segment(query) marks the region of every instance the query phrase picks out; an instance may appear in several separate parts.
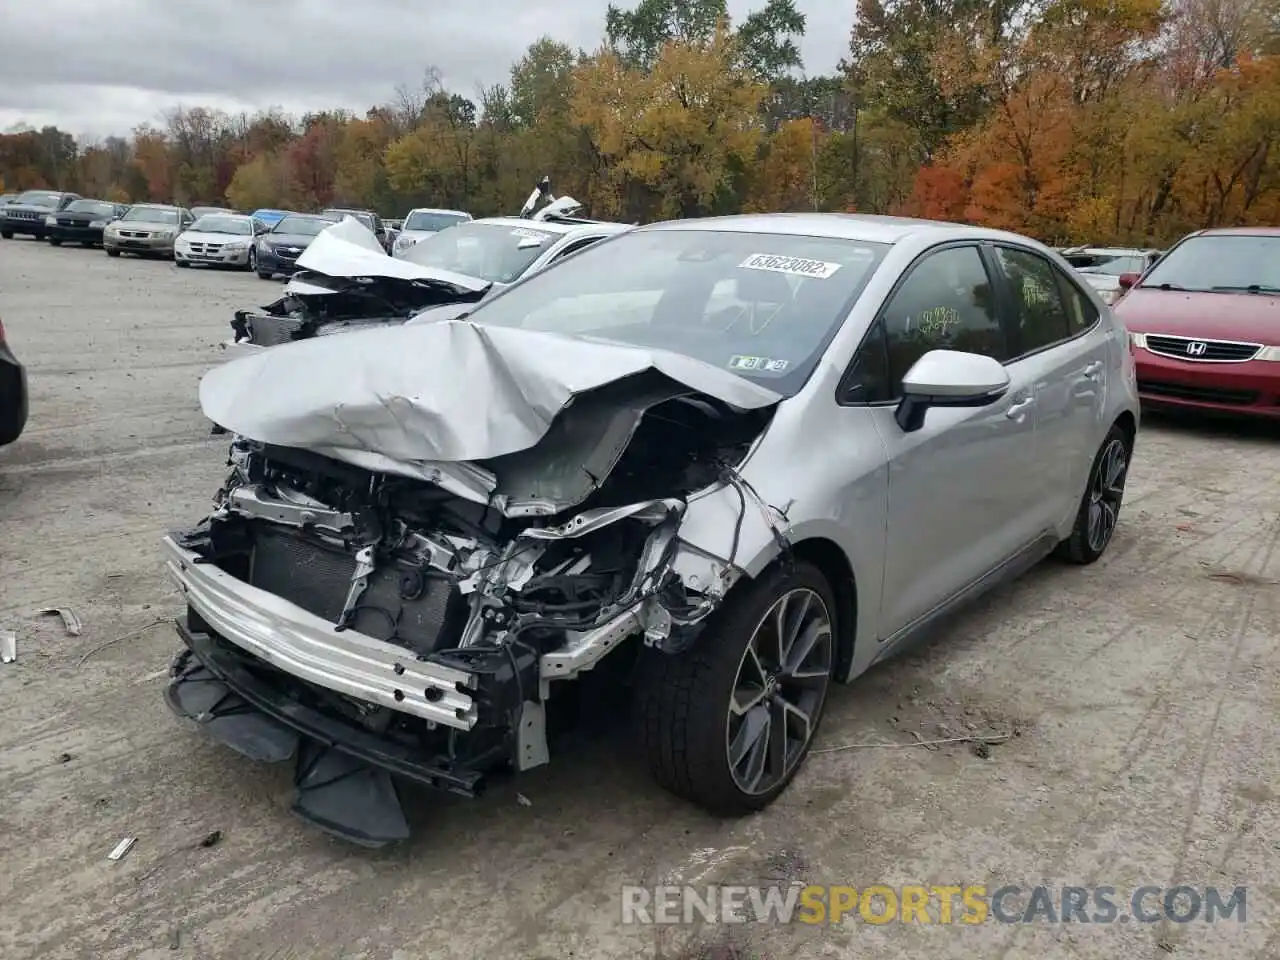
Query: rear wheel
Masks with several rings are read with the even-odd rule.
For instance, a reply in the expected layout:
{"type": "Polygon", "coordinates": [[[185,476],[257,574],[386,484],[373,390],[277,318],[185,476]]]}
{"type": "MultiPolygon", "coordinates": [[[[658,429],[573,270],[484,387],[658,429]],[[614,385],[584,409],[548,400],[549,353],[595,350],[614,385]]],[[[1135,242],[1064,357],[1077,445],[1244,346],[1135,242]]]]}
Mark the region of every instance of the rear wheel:
{"type": "Polygon", "coordinates": [[[641,739],[652,774],[664,788],[718,815],[738,815],[765,808],[785,790],[806,756],[819,725],[835,663],[837,628],[834,598],[823,574],[813,565],[797,563],[789,569],[777,568],[732,596],[690,651],[672,656],[645,650],[636,706],[641,739]]]}
{"type": "Polygon", "coordinates": [[[13,232],[6,230],[0,230],[0,239],[8,240],[13,238],[13,232]]]}
{"type": "Polygon", "coordinates": [[[56,247],[61,246],[63,242],[61,239],[53,238],[49,238],[48,241],[50,245],[56,247]]]}
{"type": "Polygon", "coordinates": [[[1087,488],[1082,499],[1071,534],[1057,546],[1056,555],[1072,563],[1081,564],[1093,563],[1102,556],[1113,537],[1122,503],[1131,452],[1129,437],[1119,426],[1113,426],[1102,443],[1091,469],[1087,488]]]}

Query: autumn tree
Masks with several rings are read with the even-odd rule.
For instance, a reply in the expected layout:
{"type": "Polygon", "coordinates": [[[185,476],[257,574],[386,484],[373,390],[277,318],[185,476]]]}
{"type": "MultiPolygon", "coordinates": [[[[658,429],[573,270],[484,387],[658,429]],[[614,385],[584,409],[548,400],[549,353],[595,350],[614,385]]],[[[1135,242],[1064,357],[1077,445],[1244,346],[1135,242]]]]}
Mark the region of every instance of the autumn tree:
{"type": "Polygon", "coordinates": [[[286,157],[278,153],[269,153],[255,157],[237,170],[227,190],[227,199],[237,209],[248,211],[264,207],[289,209],[302,204],[297,203],[299,191],[286,157]]]}
{"type": "Polygon", "coordinates": [[[741,69],[737,45],[725,19],[705,44],[667,42],[649,71],[629,66],[608,48],[577,69],[571,106],[574,121],[585,129],[603,166],[593,199],[602,208],[618,214],[629,206],[653,217],[682,217],[703,215],[723,207],[754,158],[762,137],[760,110],[766,91],[741,69]]]}

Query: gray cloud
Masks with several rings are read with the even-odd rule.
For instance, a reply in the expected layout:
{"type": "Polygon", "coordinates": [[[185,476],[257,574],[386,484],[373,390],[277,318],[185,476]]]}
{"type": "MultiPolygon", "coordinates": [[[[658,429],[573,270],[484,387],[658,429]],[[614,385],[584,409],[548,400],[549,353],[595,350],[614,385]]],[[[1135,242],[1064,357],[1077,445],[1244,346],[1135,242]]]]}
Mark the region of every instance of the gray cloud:
{"type": "MultiPolygon", "coordinates": [[[[417,85],[428,65],[439,69],[448,88],[473,97],[480,86],[506,81],[511,65],[534,39],[546,33],[572,45],[594,50],[603,36],[604,3],[584,0],[490,0],[472,5],[425,4],[418,0],[223,0],[219,3],[171,0],[1,0],[6,11],[0,21],[0,131],[18,123],[55,125],[78,134],[124,133],[179,104],[212,106],[235,112],[278,107],[294,112],[337,107],[359,110],[390,99],[397,84],[417,85]]],[[[846,50],[853,5],[798,0],[810,22],[801,50],[810,73],[830,72],[846,50]]],[[[730,0],[730,9],[738,18],[759,2],[730,0]]]]}

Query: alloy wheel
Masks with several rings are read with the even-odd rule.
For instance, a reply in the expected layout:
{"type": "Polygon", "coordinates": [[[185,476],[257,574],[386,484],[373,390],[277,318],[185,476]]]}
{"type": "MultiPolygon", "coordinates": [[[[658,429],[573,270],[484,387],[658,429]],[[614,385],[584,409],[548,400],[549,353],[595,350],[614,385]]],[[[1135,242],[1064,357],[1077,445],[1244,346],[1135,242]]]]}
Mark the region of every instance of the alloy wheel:
{"type": "Polygon", "coordinates": [[[251,246],[248,253],[247,268],[250,271],[255,271],[257,266],[257,259],[256,250],[251,246]]]}
{"type": "Polygon", "coordinates": [[[1108,544],[1115,530],[1127,475],[1127,452],[1122,439],[1113,438],[1105,448],[1097,463],[1090,487],[1090,501],[1088,506],[1087,541],[1090,549],[1099,554],[1108,544]]]}
{"type": "Polygon", "coordinates": [[[749,795],[762,795],[787,778],[803,756],[812,736],[830,683],[834,646],[831,614],[821,596],[807,587],[790,590],[774,603],[757,624],[740,662],[729,705],[726,746],[731,774],[737,787],[749,795]]]}

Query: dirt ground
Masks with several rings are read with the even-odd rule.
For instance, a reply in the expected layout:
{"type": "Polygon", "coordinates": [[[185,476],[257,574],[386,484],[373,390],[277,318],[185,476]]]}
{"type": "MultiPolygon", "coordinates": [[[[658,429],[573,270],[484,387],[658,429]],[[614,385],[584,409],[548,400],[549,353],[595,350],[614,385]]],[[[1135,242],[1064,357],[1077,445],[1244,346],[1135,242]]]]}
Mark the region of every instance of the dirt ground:
{"type": "Polygon", "coordinates": [[[23,958],[255,957],[414,960],[421,958],[785,958],[883,956],[951,958],[1280,957],[1280,661],[1277,657],[1280,518],[1280,449],[1275,429],[1145,422],[1118,535],[1105,561],[1085,570],[1046,564],[953,622],[944,637],[836,692],[818,746],[884,743],[813,755],[789,792],[767,812],[736,822],[715,822],[654,788],[622,738],[607,737],[473,803],[423,795],[411,843],[375,853],[334,841],[289,814],[290,771],[250,764],[171,716],[160,696],[177,639],[161,619],[181,612],[176,591],[163,576],[157,541],[165,530],[199,519],[224,472],[225,438],[210,438],[196,401],[197,378],[215,361],[233,308],[263,302],[280,287],[247,277],[11,240],[0,244],[0,316],[31,375],[31,422],[23,439],[0,453],[0,626],[18,631],[18,661],[0,667],[0,957],[23,958]],[[1248,887],[1247,922],[928,925],[648,927],[620,924],[620,886],[665,881],[745,883],[1068,885],[1248,887]],[[920,745],[915,741],[1015,730],[1018,735],[978,756],[971,744],[920,745]],[[84,624],[72,637],[40,608],[71,607],[84,624]],[[106,856],[124,836],[138,841],[120,863],[106,856]]]}

